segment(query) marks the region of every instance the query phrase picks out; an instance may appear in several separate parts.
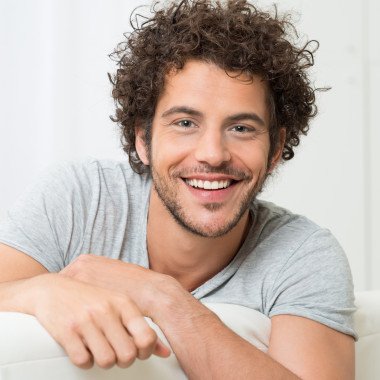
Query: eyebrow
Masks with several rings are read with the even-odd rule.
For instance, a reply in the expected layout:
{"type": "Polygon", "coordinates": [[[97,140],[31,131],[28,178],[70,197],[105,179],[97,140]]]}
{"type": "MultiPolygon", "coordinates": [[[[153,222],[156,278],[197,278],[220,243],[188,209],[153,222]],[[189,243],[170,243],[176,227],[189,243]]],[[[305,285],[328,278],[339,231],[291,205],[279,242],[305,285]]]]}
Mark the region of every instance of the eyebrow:
{"type": "Polygon", "coordinates": [[[265,123],[263,119],[259,117],[256,113],[237,113],[239,114],[232,115],[228,117],[227,118],[228,121],[231,122],[242,120],[251,120],[256,122],[262,126],[265,127],[265,123]]]}
{"type": "Polygon", "coordinates": [[[161,117],[165,117],[169,116],[173,114],[180,113],[185,113],[194,116],[203,116],[203,114],[201,112],[189,107],[185,106],[174,106],[169,109],[162,114],[161,117]]]}
{"type": "MultiPolygon", "coordinates": [[[[251,120],[256,122],[261,126],[265,127],[265,123],[263,119],[253,112],[252,113],[248,112],[240,113],[228,116],[226,119],[227,122],[235,122],[241,120],[251,120]]],[[[162,113],[161,117],[166,117],[178,113],[184,113],[193,116],[203,117],[203,113],[197,110],[190,107],[184,106],[174,106],[162,113]]]]}

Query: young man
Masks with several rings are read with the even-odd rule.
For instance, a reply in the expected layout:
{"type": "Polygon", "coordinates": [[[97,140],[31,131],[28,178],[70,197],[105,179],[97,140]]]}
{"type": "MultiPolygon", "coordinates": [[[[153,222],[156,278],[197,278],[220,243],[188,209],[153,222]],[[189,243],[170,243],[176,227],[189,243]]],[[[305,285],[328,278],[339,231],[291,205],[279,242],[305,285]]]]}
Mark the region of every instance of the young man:
{"type": "Polygon", "coordinates": [[[205,0],[180,2],[159,10],[134,31],[116,52],[119,68],[111,79],[114,85],[113,96],[118,106],[115,119],[121,126],[124,147],[131,163],[94,160],[66,165],[52,171],[9,212],[8,218],[0,228],[0,310],[32,313],[67,352],[74,364],[87,369],[95,362],[105,369],[115,364],[127,368],[135,358],[143,359],[155,354],[166,358],[170,353],[142,317],[149,316],[163,331],[186,374],[191,378],[306,378],[354,378],[354,338],[352,315],[355,309],[351,273],[344,253],[330,233],[303,217],[256,199],[267,177],[281,161],[291,159],[300,134],[307,134],[309,120],[315,115],[314,92],[305,73],[314,60],[307,46],[299,49],[290,42],[292,27],[287,21],[260,11],[242,0],[235,0],[222,4],[205,0]],[[231,303],[249,307],[270,317],[272,326],[268,352],[264,353],[231,331],[199,301],[231,303]]]}

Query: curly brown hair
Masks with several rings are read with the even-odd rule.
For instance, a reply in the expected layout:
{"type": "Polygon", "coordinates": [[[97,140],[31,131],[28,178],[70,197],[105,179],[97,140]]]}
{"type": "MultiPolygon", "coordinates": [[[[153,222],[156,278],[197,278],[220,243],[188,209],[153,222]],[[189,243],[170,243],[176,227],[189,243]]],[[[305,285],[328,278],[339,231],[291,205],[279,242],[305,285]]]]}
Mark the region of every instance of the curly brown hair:
{"type": "Polygon", "coordinates": [[[290,160],[294,155],[293,148],[299,144],[301,134],[307,135],[310,119],[316,115],[315,92],[306,72],[314,63],[313,54],[318,47],[318,41],[309,41],[300,47],[296,46],[297,33],[288,16],[279,16],[275,7],[274,15],[260,10],[246,0],[229,0],[224,3],[219,0],[184,0],[179,3],[173,2],[166,7],[158,9],[159,2],[155,2],[151,10],[153,15],[150,19],[137,14],[134,19],[131,15],[132,32],[125,35],[126,39],[118,45],[111,57],[117,61],[118,67],[116,74],[109,77],[113,85],[112,95],[116,104],[116,115],[110,118],[120,126],[123,150],[128,154],[131,166],[138,173],[144,172],[146,168],[137,155],[135,144],[135,125],[145,126],[145,140],[150,144],[150,131],[157,101],[165,82],[165,76],[172,69],[182,69],[188,59],[198,59],[213,63],[226,71],[246,74],[250,76],[258,75],[268,83],[269,90],[270,128],[270,159],[278,146],[280,137],[280,130],[285,127],[286,135],[282,156],[283,160],[290,160]],[[311,49],[313,42],[315,47],[311,49]]]}

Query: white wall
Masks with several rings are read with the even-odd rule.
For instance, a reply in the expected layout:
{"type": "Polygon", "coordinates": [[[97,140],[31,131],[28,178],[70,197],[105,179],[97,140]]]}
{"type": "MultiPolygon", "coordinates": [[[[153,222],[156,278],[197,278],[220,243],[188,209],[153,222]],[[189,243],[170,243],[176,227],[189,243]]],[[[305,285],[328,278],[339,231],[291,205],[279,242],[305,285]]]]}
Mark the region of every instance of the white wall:
{"type": "MultiPolygon", "coordinates": [[[[114,65],[107,56],[129,28],[129,15],[134,6],[146,3],[141,1],[61,0],[0,0],[0,218],[16,198],[44,167],[56,161],[87,156],[124,158],[119,145],[116,126],[107,118],[114,111],[106,72],[114,70],[114,65]]],[[[318,223],[331,229],[346,250],[352,268],[356,289],[380,288],[380,236],[375,232],[380,231],[380,173],[375,164],[380,162],[379,152],[380,132],[375,127],[380,81],[380,48],[375,36],[379,34],[380,3],[375,0],[355,1],[341,1],[281,0],[279,10],[295,10],[298,28],[310,38],[318,39],[321,44],[313,74],[317,86],[332,85],[332,90],[319,96],[320,115],[313,123],[310,133],[297,150],[294,161],[285,164],[270,182],[262,197],[272,200],[296,212],[304,214],[318,223]]],[[[259,3],[267,7],[273,1],[263,0],[259,3]]]]}

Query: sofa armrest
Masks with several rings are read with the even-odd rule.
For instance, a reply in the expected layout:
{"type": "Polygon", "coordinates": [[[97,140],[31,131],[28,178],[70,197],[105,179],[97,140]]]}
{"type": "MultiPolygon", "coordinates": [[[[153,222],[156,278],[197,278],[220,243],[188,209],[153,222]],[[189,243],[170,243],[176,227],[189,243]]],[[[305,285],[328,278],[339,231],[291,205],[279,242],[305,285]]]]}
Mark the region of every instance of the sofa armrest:
{"type": "Polygon", "coordinates": [[[359,335],[359,339],[355,346],[355,355],[356,361],[355,365],[356,369],[356,379],[364,380],[365,379],[380,379],[380,294],[380,290],[374,290],[370,291],[356,292],[356,305],[358,309],[354,315],[355,327],[356,331],[359,335]]]}
{"type": "MultiPolygon", "coordinates": [[[[144,361],[136,360],[132,366],[126,370],[115,366],[106,370],[95,366],[89,370],[83,370],[73,365],[60,345],[51,337],[34,316],[19,313],[7,312],[0,312],[0,379],[15,380],[51,380],[102,380],[106,378],[111,380],[154,379],[160,380],[175,379],[187,379],[173,354],[165,359],[153,356],[144,361]]],[[[162,340],[167,342],[161,331],[151,320],[147,318],[148,323],[154,328],[162,340]]]]}
{"type": "MultiPolygon", "coordinates": [[[[47,379],[64,380],[100,380],[106,378],[110,380],[147,379],[163,380],[170,379],[187,379],[173,353],[169,358],[164,359],[153,356],[144,361],[136,360],[134,364],[126,370],[117,367],[107,370],[96,367],[89,370],[83,370],[72,365],[64,351],[45,330],[33,316],[18,313],[0,312],[0,379],[15,380],[43,380],[47,379]]],[[[356,344],[356,378],[362,380],[380,379],[380,291],[356,292],[356,304],[358,309],[354,316],[356,330],[359,336],[359,340],[356,344]]],[[[217,314],[228,327],[263,351],[267,352],[271,326],[270,319],[258,312],[241,306],[228,304],[206,304],[211,310],[217,314]]],[[[146,319],[165,343],[167,341],[159,329],[150,319],[146,319]]]]}
{"type": "MultiPolygon", "coordinates": [[[[163,380],[172,379],[179,380],[187,378],[183,372],[174,354],[165,359],[153,356],[144,361],[136,360],[133,365],[126,369],[115,367],[105,370],[95,366],[89,370],[84,370],[74,366],[70,361],[64,351],[46,331],[34,316],[18,313],[0,312],[0,379],[15,380],[51,380],[98,380],[107,379],[111,380],[146,379],[163,380]]],[[[269,340],[271,324],[270,319],[257,311],[239,305],[223,304],[205,304],[218,315],[225,324],[238,334],[263,351],[267,351],[269,340]]],[[[153,327],[163,342],[167,343],[166,339],[159,328],[147,317],[148,323],[153,327]]]]}

